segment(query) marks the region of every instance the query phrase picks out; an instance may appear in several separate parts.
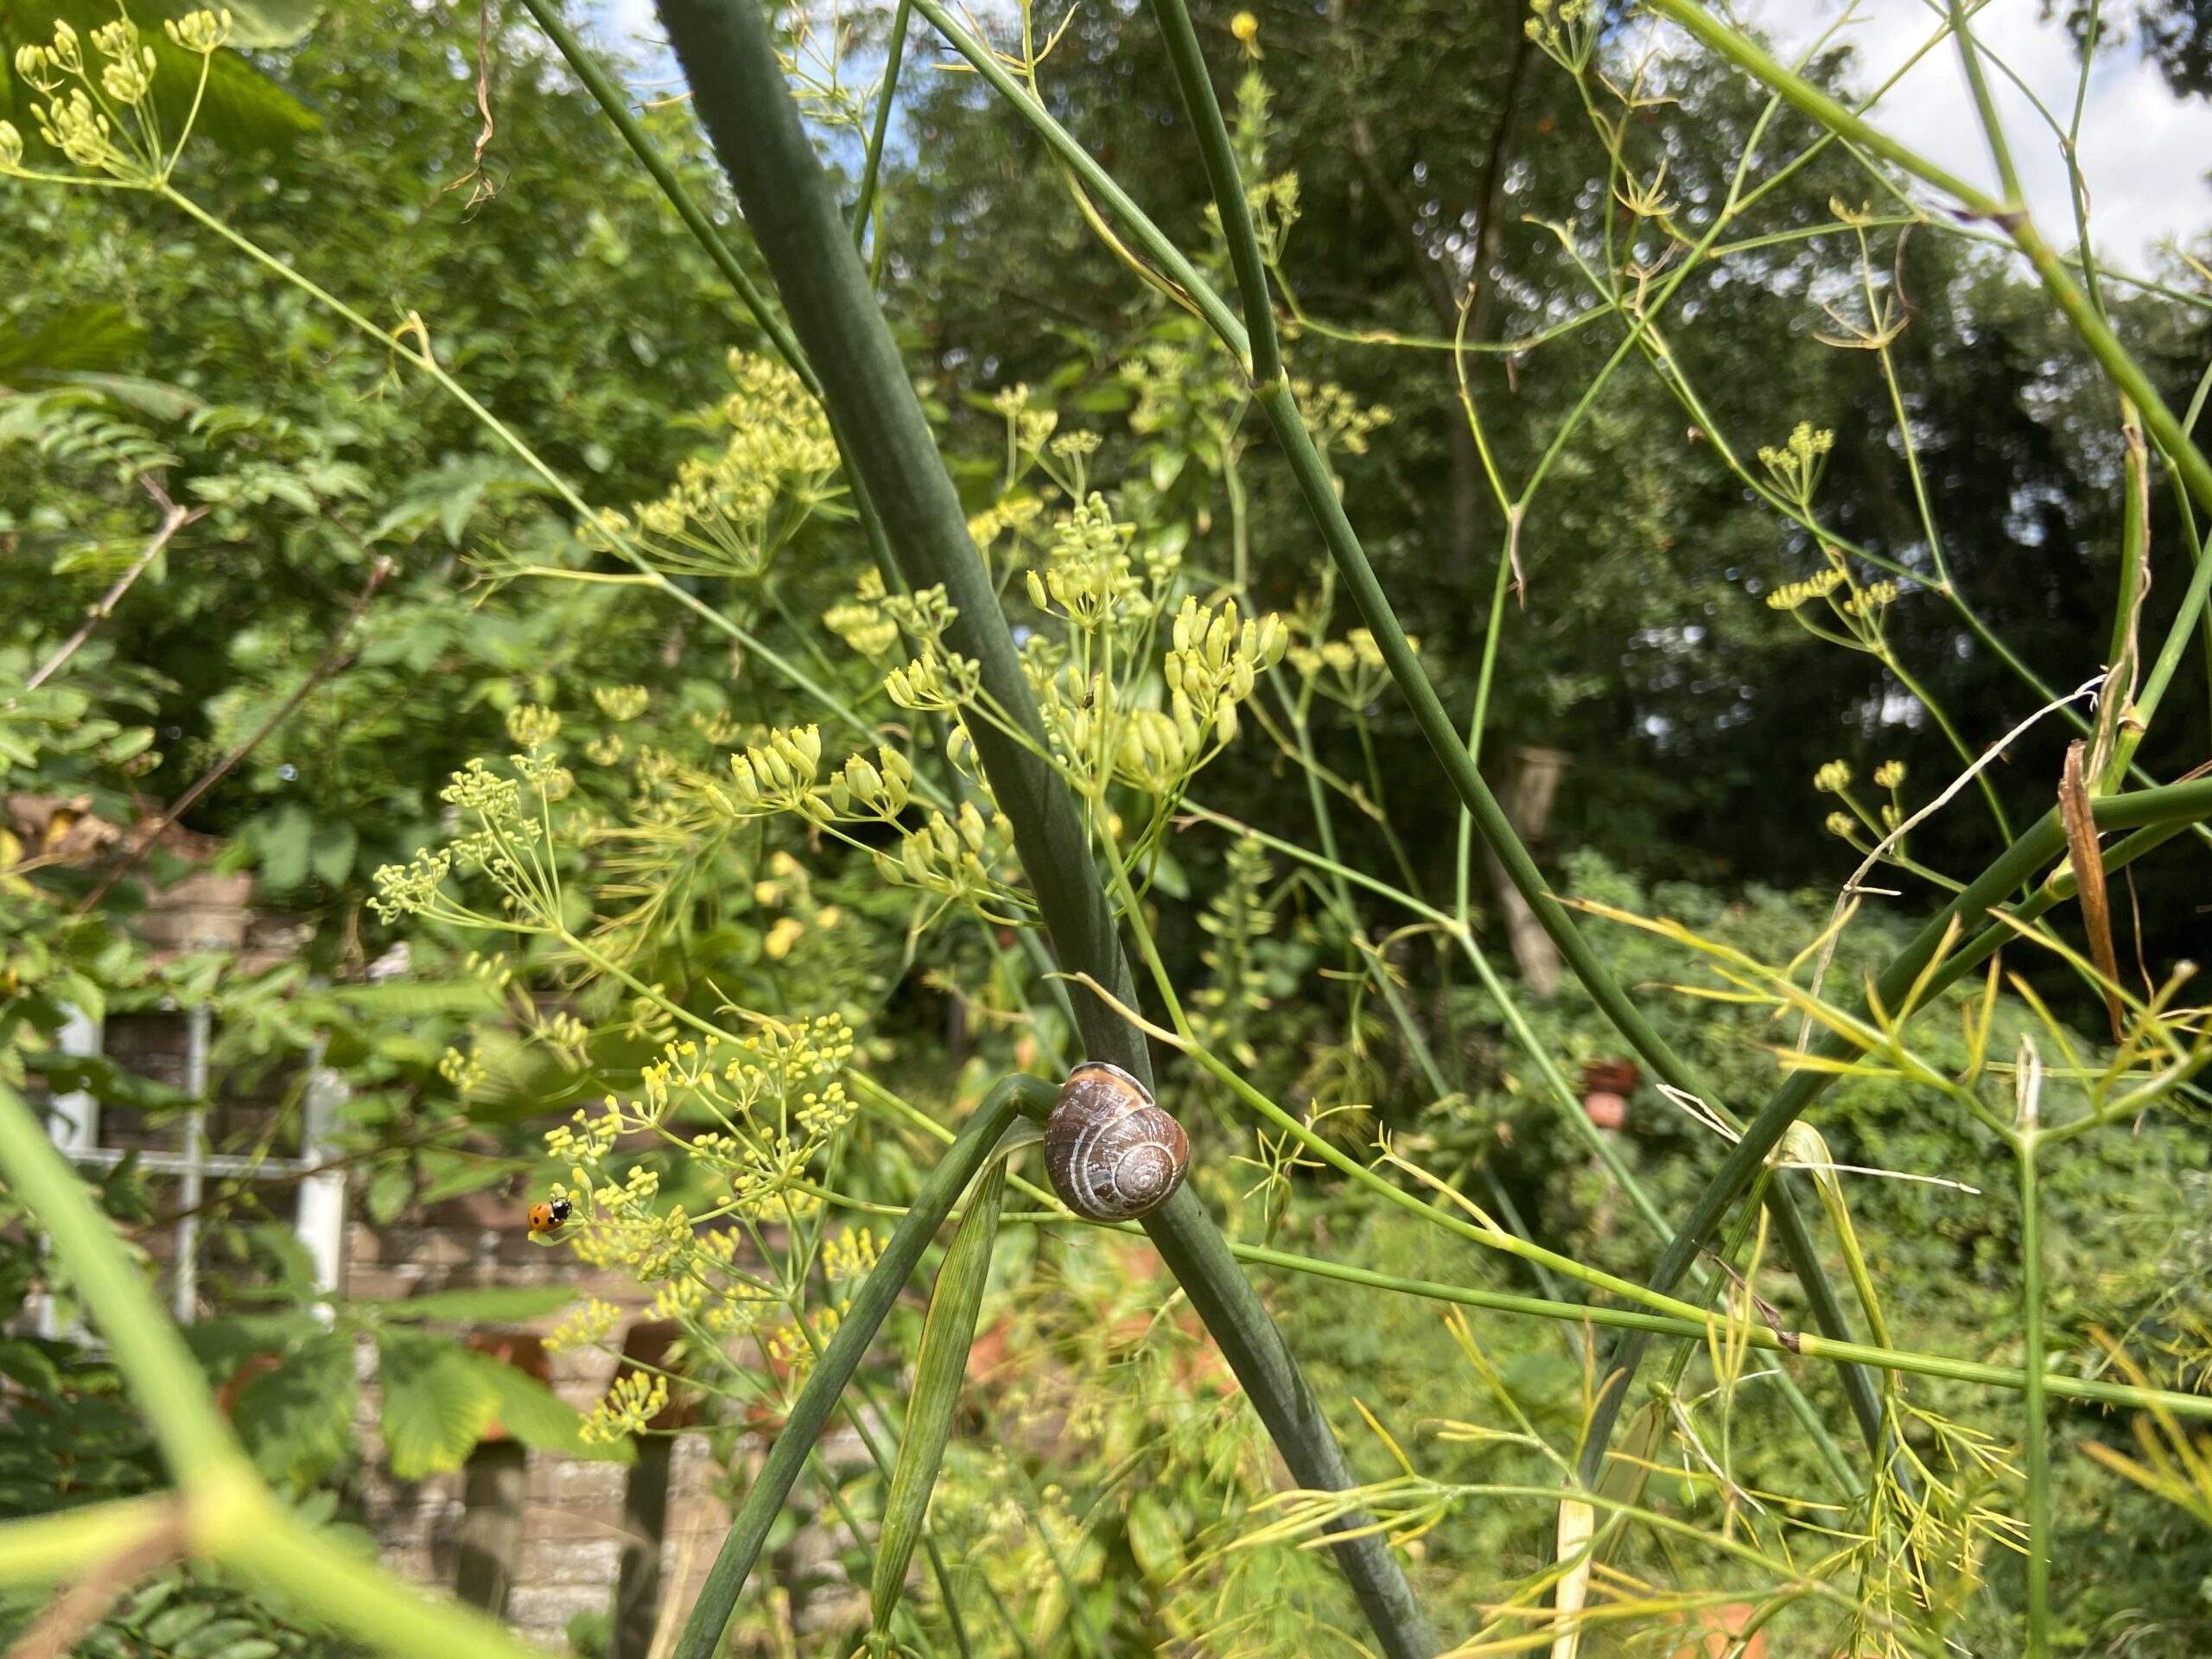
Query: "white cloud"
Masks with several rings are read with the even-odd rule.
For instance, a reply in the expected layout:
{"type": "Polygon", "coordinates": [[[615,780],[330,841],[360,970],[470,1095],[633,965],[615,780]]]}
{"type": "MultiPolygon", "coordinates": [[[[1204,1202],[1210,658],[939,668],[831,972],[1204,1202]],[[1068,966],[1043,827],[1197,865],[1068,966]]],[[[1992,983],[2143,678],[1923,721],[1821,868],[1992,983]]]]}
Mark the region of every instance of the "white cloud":
{"type": "MultiPolygon", "coordinates": [[[[2091,204],[2090,239],[2101,254],[2133,270],[2147,272],[2158,264],[2157,248],[2169,238],[2188,244],[2212,226],[2212,102],[2176,98],[2154,67],[2128,46],[2100,54],[2094,63],[2082,111],[2079,150],[2091,204]]],[[[1871,118],[1883,130],[1967,181],[1993,190],[1997,176],[1964,76],[1956,44],[1947,37],[1911,67],[1872,111],[1871,118]]],[[[2044,19],[2040,0],[1993,0],[1975,15],[1973,29],[1986,48],[2004,60],[2063,128],[2072,120],[2081,67],[2074,43],[2057,18],[2044,19]]],[[[1992,67],[1986,71],[2031,210],[2053,244],[2067,247],[2075,240],[2068,176],[2058,137],[2024,93],[1992,67]]],[[[1946,7],[1923,0],[1858,0],[1839,38],[1856,49],[1855,91],[1866,95],[1909,62],[1940,29],[1946,7]]],[[[1808,48],[1845,10],[1840,0],[1759,0],[1743,10],[1783,54],[1808,48]]]]}

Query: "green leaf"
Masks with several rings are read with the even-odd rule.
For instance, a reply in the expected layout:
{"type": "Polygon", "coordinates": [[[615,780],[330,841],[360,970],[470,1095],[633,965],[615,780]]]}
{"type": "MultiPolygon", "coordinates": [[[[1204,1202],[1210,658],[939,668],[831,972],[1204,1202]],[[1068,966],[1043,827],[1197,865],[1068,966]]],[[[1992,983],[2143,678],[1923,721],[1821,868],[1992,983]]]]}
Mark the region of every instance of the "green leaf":
{"type": "Polygon", "coordinates": [[[342,884],[353,869],[359,837],[351,823],[341,820],[325,823],[316,827],[308,844],[308,866],[315,878],[331,887],[342,884]]]}
{"type": "Polygon", "coordinates": [[[1130,1501],[1127,1519],[1128,1539],[1133,1555],[1149,1580],[1157,1584],[1166,1584],[1181,1572],[1185,1564],[1181,1530],[1165,1504],[1152,1493],[1140,1491],[1130,1501]]]}
{"type": "Polygon", "coordinates": [[[232,42],[238,47],[251,50],[283,49],[298,44],[312,29],[324,10],[321,0],[227,0],[233,20],[232,42]]]}
{"type": "Polygon", "coordinates": [[[379,1335],[380,1380],[384,1395],[381,1425],[393,1474],[404,1480],[415,1480],[434,1472],[458,1469],[494,1417],[501,1394],[471,1354],[449,1341],[411,1332],[385,1331],[379,1335]]]}
{"type": "Polygon", "coordinates": [[[635,1460],[634,1445],[627,1437],[610,1444],[586,1444],[580,1436],[583,1416],[543,1384],[518,1368],[488,1355],[472,1353],[467,1355],[498,1392],[497,1421],[509,1435],[529,1446],[556,1452],[569,1458],[627,1464],[635,1460]]]}
{"type": "Polygon", "coordinates": [[[343,1462],[353,1443],[354,1407],[359,1390],[351,1336],[327,1331],[307,1341],[274,1370],[253,1377],[238,1394],[232,1417],[256,1465],[268,1478],[304,1488],[324,1478],[343,1462]]]}
{"type": "Polygon", "coordinates": [[[213,1606],[201,1602],[187,1602],[166,1609],[148,1624],[145,1632],[147,1642],[156,1647],[166,1649],[176,1647],[185,1637],[215,1618],[218,1611],[213,1606]]]}
{"type": "Polygon", "coordinates": [[[976,1182],[936,1283],[922,1334],[904,1437],[886,1500],[871,1589],[873,1630],[880,1637],[888,1632],[949,1439],[990,1266],[1007,1175],[1006,1160],[996,1157],[976,1182]]]}
{"type": "Polygon", "coordinates": [[[512,1323],[539,1319],[568,1305],[576,1296],[573,1287],[557,1285],[540,1287],[493,1287],[443,1291],[395,1301],[360,1302],[353,1305],[390,1324],[434,1319],[466,1323],[512,1323]]]}
{"type": "Polygon", "coordinates": [[[409,1205],[414,1192],[413,1173],[404,1160],[395,1160],[379,1166],[368,1180],[364,1203],[370,1219],[379,1225],[390,1224],[409,1205]]]}
{"type": "Polygon", "coordinates": [[[232,1618],[219,1619],[203,1626],[175,1649],[175,1659],[215,1659],[216,1656],[225,1654],[243,1639],[257,1637],[259,1627],[248,1619],[232,1618]]]}
{"type": "Polygon", "coordinates": [[[264,886],[273,891],[283,892],[297,888],[307,880],[315,825],[308,813],[301,805],[287,804],[253,820],[250,829],[259,855],[264,886]]]}
{"type": "Polygon", "coordinates": [[[0,378],[25,370],[52,372],[115,370],[133,360],[145,342],[144,326],[134,321],[119,304],[105,302],[67,307],[48,315],[34,334],[12,327],[0,327],[0,378]]]}

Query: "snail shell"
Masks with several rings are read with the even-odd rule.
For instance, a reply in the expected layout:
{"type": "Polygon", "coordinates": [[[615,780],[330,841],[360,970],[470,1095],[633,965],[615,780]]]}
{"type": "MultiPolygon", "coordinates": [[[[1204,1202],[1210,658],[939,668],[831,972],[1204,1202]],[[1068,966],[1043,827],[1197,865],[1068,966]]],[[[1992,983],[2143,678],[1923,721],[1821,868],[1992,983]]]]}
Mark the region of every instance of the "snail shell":
{"type": "Polygon", "coordinates": [[[1184,1130],[1135,1077],[1109,1063],[1088,1061],[1074,1068],[1060,1093],[1045,1130],[1046,1168],[1054,1190],[1071,1211],[1091,1220],[1120,1221],[1144,1217],[1163,1205],[1181,1185],[1187,1169],[1190,1146],[1184,1130]]]}

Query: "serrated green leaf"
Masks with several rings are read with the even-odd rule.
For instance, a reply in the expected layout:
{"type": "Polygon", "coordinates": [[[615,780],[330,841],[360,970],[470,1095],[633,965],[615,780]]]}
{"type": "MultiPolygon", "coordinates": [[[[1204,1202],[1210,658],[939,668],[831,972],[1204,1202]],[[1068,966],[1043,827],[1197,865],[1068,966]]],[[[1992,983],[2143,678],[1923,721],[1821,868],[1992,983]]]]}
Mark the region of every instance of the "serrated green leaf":
{"type": "Polygon", "coordinates": [[[352,1338],[334,1332],[319,1333],[285,1357],[276,1369],[254,1377],[238,1392],[233,1409],[233,1419],[256,1465],[268,1478],[306,1488],[326,1476],[343,1461],[353,1442],[354,1408],[358,1390],[352,1338]]]}
{"type": "Polygon", "coordinates": [[[400,1479],[418,1479],[435,1471],[457,1470],[493,1418],[501,1394],[467,1352],[446,1340],[411,1332],[388,1330],[379,1334],[379,1381],[383,1389],[382,1428],[391,1470],[400,1479]]]}
{"type": "Polygon", "coordinates": [[[308,864],[314,876],[327,886],[336,887],[343,883],[353,869],[359,841],[358,834],[351,823],[342,821],[330,821],[316,826],[308,846],[308,864]]]}
{"type": "Polygon", "coordinates": [[[388,1224],[406,1207],[413,1194],[413,1173],[404,1162],[396,1160],[379,1166],[369,1179],[363,1200],[370,1219],[379,1225],[388,1224]]]}

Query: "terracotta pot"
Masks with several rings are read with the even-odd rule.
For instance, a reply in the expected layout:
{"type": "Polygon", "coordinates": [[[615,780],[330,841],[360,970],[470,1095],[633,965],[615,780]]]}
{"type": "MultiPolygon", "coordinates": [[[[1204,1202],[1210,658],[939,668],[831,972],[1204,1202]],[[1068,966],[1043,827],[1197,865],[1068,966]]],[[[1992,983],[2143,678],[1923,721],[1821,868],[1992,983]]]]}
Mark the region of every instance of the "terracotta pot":
{"type": "Polygon", "coordinates": [[[1626,1123],[1628,1100],[1640,1083],[1641,1071],[1633,1061],[1618,1058],[1605,1058],[1586,1062],[1582,1070],[1583,1104],[1592,1122],[1605,1129],[1620,1129],[1626,1123]]]}
{"type": "MultiPolygon", "coordinates": [[[[467,1339],[467,1347],[512,1366],[541,1383],[550,1383],[550,1364],[541,1339],[533,1335],[479,1331],[471,1332],[467,1339]]],[[[485,1429],[480,1440],[486,1442],[505,1440],[511,1437],[496,1418],[485,1429]]]]}

